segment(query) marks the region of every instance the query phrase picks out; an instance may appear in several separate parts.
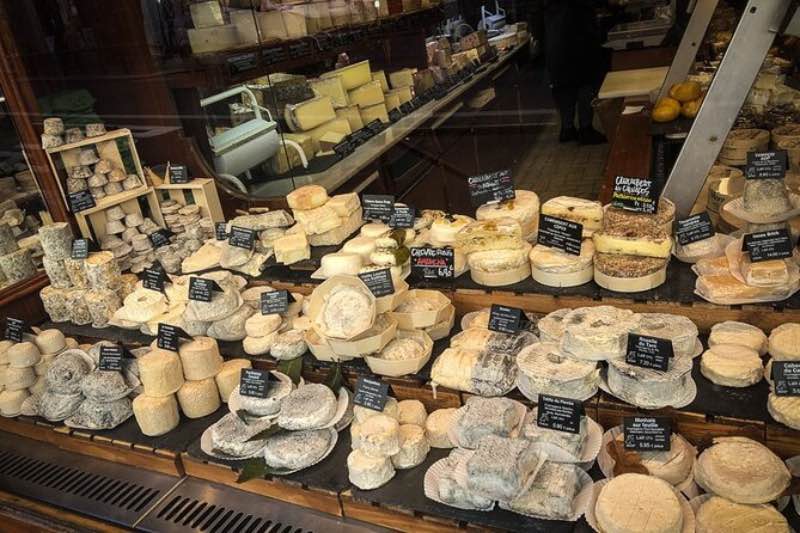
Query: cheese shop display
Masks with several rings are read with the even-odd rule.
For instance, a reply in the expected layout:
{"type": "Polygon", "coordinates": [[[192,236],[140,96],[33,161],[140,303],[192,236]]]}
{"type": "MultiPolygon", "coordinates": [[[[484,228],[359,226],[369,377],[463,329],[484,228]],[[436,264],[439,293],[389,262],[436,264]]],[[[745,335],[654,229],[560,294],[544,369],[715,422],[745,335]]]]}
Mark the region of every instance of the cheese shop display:
{"type": "Polygon", "coordinates": [[[600,373],[597,363],[574,358],[561,351],[560,347],[556,344],[547,342],[541,342],[524,347],[518,354],[516,360],[518,368],[517,387],[521,393],[533,402],[537,402],[539,393],[579,400],[585,400],[595,395],[598,389],[600,373]]]}
{"type": "Polygon", "coordinates": [[[752,531],[773,531],[777,533],[787,533],[791,530],[786,518],[774,507],[768,504],[743,504],[734,502],[718,496],[710,496],[704,495],[690,501],[695,508],[697,531],[712,533],[722,532],[741,533],[752,531]]]}

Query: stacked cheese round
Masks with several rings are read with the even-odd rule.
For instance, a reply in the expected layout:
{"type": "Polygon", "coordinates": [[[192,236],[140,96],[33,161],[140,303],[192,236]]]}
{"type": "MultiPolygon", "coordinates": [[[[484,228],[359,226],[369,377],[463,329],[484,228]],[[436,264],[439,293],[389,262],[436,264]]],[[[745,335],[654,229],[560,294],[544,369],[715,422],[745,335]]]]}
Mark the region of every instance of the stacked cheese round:
{"type": "Polygon", "coordinates": [[[758,383],[764,376],[762,360],[756,351],[744,346],[732,344],[715,344],[701,356],[701,373],[713,383],[724,386],[742,388],[758,383]]]}
{"type": "Polygon", "coordinates": [[[675,357],[693,357],[698,349],[698,328],[691,320],[683,316],[660,313],[639,313],[638,318],[638,324],[630,330],[632,333],[671,341],[675,357]]]}
{"type": "Polygon", "coordinates": [[[533,241],[537,235],[540,207],[540,201],[538,196],[534,191],[520,190],[515,190],[515,197],[516,198],[498,203],[487,204],[479,207],[476,211],[476,220],[489,220],[509,217],[518,221],[522,229],[523,238],[529,241],[533,241]]]}
{"type": "Polygon", "coordinates": [[[562,322],[564,326],[560,347],[566,353],[578,359],[591,361],[610,360],[624,358],[627,347],[627,333],[638,324],[640,318],[631,311],[610,306],[598,306],[578,308],[567,313],[564,317],[562,322]]]}
{"type": "Polygon", "coordinates": [[[378,411],[356,406],[354,413],[355,419],[351,425],[352,449],[347,461],[349,480],[361,490],[369,490],[380,487],[394,477],[396,469],[409,469],[417,466],[424,461],[431,446],[426,436],[424,426],[427,415],[420,401],[397,402],[394,398],[388,398],[383,410],[378,411]]]}
{"type": "Polygon", "coordinates": [[[581,400],[587,399],[596,393],[599,380],[599,370],[595,362],[583,361],[567,356],[562,352],[557,344],[540,342],[525,347],[517,354],[517,364],[519,371],[517,382],[518,387],[523,394],[532,401],[537,403],[539,394],[545,394],[581,400]]]}
{"type": "Polygon", "coordinates": [[[602,229],[604,214],[603,205],[599,202],[576,197],[564,196],[559,196],[542,203],[541,210],[542,215],[547,215],[564,220],[568,220],[582,225],[582,233],[584,237],[591,237],[594,232],[602,229]]]}
{"type": "Polygon", "coordinates": [[[41,395],[45,387],[45,380],[37,373],[36,366],[42,364],[43,355],[41,349],[45,350],[48,359],[46,365],[41,369],[43,374],[56,354],[63,351],[66,347],[66,341],[62,333],[57,330],[44,330],[32,341],[25,340],[19,343],[4,341],[4,345],[0,347],[0,416],[13,417],[19,415],[22,410],[23,403],[31,394],[41,395]]]}

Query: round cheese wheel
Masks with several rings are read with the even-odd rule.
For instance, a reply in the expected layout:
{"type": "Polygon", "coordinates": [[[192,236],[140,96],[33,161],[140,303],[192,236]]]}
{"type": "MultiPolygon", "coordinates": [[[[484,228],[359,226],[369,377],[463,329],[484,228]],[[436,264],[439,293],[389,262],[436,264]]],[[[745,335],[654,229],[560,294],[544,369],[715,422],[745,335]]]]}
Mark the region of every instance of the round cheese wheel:
{"type": "Polygon", "coordinates": [[[425,432],[429,443],[432,448],[453,448],[454,446],[449,436],[449,429],[453,422],[454,413],[458,410],[455,408],[447,408],[434,411],[428,415],[425,425],[425,432]]]}
{"type": "Polygon", "coordinates": [[[192,419],[204,417],[214,412],[220,407],[221,403],[219,392],[214,377],[196,381],[186,381],[177,392],[177,398],[180,406],[185,416],[192,419]]]}
{"type": "Polygon", "coordinates": [[[172,395],[180,389],[184,382],[184,376],[180,356],[176,353],[164,350],[156,349],[138,359],[139,372],[145,395],[160,397],[172,395]]]}
{"type": "Polygon", "coordinates": [[[399,427],[399,451],[390,458],[395,469],[409,469],[420,465],[425,459],[430,449],[430,447],[423,428],[417,425],[411,424],[404,424],[399,427]]]}
{"type": "Polygon", "coordinates": [[[7,390],[0,393],[0,415],[9,417],[12,416],[17,416],[20,412],[23,403],[31,394],[25,389],[11,391],[7,390]]]}
{"type": "Polygon", "coordinates": [[[784,323],[771,331],[768,341],[768,350],[772,358],[776,360],[800,360],[800,324],[796,323],[784,323]]]}
{"type": "Polygon", "coordinates": [[[786,518],[771,505],[766,504],[752,505],[741,504],[716,496],[712,496],[701,504],[696,513],[696,530],[700,533],[749,533],[754,532],[789,533],[790,529],[786,518]]]}
{"type": "Polygon", "coordinates": [[[353,450],[348,456],[347,461],[349,481],[362,490],[371,490],[379,487],[383,485],[394,477],[395,471],[391,461],[388,457],[372,457],[366,454],[361,450],[353,450]]]}
{"type": "Polygon", "coordinates": [[[16,344],[10,348],[7,353],[8,361],[9,365],[13,368],[25,368],[34,366],[41,360],[41,354],[38,347],[32,342],[22,342],[16,344]]]}
{"type": "Polygon", "coordinates": [[[716,344],[708,349],[701,357],[701,371],[703,375],[715,384],[731,387],[747,387],[757,383],[764,377],[763,366],[759,353],[747,347],[733,344],[716,344]]]}
{"type": "Polygon", "coordinates": [[[48,329],[40,332],[35,339],[35,343],[41,353],[50,355],[58,353],[66,347],[66,339],[62,332],[56,329],[48,329]]]}
{"type": "Polygon", "coordinates": [[[249,355],[261,355],[269,353],[271,348],[278,336],[278,332],[277,331],[262,337],[253,337],[249,336],[244,339],[242,343],[244,352],[249,355]]]}
{"type": "Polygon", "coordinates": [[[680,501],[673,488],[663,480],[650,476],[629,473],[613,478],[600,490],[595,507],[595,517],[603,533],[681,533],[683,524],[683,514],[680,501]]]}
{"type": "Polygon", "coordinates": [[[245,323],[245,330],[247,335],[251,337],[264,337],[278,330],[281,326],[283,318],[278,314],[270,314],[264,315],[259,312],[249,317],[245,323]]]}
{"type": "Polygon", "coordinates": [[[216,383],[219,390],[220,398],[223,403],[227,403],[231,393],[240,383],[241,374],[241,370],[252,368],[252,362],[246,359],[233,359],[224,362],[223,366],[219,373],[215,376],[216,383]]]}
{"type": "Polygon", "coordinates": [[[458,232],[475,220],[470,217],[462,215],[454,215],[450,217],[437,218],[432,224],[430,229],[429,238],[430,242],[435,246],[451,245],[455,243],[458,232]]]}
{"type": "Polygon", "coordinates": [[[413,424],[424,428],[427,417],[427,413],[424,404],[418,400],[405,400],[398,402],[398,422],[403,425],[413,424]]]}
{"type": "Polygon", "coordinates": [[[356,275],[361,267],[364,261],[361,255],[354,252],[340,252],[328,254],[322,257],[320,269],[320,276],[326,278],[336,275],[356,275]]]}
{"type": "Polygon", "coordinates": [[[399,425],[396,419],[382,414],[377,414],[358,424],[358,429],[353,431],[357,435],[358,449],[362,450],[365,454],[374,457],[388,457],[400,452],[399,425]]]}
{"type": "Polygon", "coordinates": [[[794,429],[800,429],[800,398],[791,396],[778,396],[771,392],[768,397],[767,407],[769,412],[774,419],[783,424],[794,429]]]}
{"type": "Polygon", "coordinates": [[[381,414],[397,419],[398,417],[399,403],[394,397],[388,397],[382,411],[378,411],[364,407],[358,405],[354,406],[354,420],[359,423],[362,423],[371,417],[381,414]]]}
{"type": "Polygon", "coordinates": [[[203,380],[213,377],[221,370],[224,360],[220,354],[218,345],[215,339],[208,337],[199,336],[194,338],[192,341],[182,344],[179,349],[179,353],[183,369],[184,376],[187,380],[196,381],[203,380]]]}
{"type": "Polygon", "coordinates": [[[14,344],[11,340],[2,340],[0,343],[0,365],[4,365],[8,364],[7,352],[14,344]]]}
{"type": "Polygon", "coordinates": [[[762,330],[755,326],[741,322],[731,321],[726,321],[712,326],[708,341],[709,346],[713,346],[717,344],[736,344],[748,347],[756,351],[761,355],[765,355],[768,345],[768,339],[762,330]]]}
{"type": "Polygon", "coordinates": [[[148,396],[143,394],[136,397],[132,402],[133,412],[138,425],[143,434],[149,436],[159,436],[167,433],[178,426],[180,419],[180,415],[175,395],[170,395],[158,397],[148,396]]]}

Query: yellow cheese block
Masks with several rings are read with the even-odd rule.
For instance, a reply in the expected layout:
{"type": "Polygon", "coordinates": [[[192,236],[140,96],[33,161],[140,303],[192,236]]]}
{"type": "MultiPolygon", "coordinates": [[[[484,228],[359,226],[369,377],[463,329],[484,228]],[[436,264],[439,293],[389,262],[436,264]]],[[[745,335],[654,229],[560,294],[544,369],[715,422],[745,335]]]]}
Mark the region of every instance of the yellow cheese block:
{"type": "Polygon", "coordinates": [[[400,100],[400,96],[397,94],[385,94],[385,105],[388,111],[399,108],[401,104],[400,100]]]}
{"type": "Polygon", "coordinates": [[[342,85],[341,77],[337,76],[328,78],[315,80],[310,80],[309,84],[314,93],[318,97],[327,96],[331,98],[333,103],[334,108],[340,108],[349,106],[349,101],[347,92],[342,85]]]}
{"type": "Polygon", "coordinates": [[[237,46],[241,42],[237,28],[233,25],[222,25],[213,27],[187,30],[189,42],[193,53],[198,54],[216,52],[237,46]]]}
{"type": "Polygon", "coordinates": [[[383,103],[381,103],[368,107],[360,108],[361,117],[363,122],[365,125],[377,119],[384,123],[389,123],[388,113],[386,107],[383,103]]]}
{"type": "Polygon", "coordinates": [[[401,70],[389,73],[389,80],[392,88],[397,89],[403,87],[414,87],[414,81],[413,76],[417,69],[406,68],[401,70]]]}
{"type": "Polygon", "coordinates": [[[352,131],[356,131],[364,127],[358,107],[354,105],[336,110],[336,117],[347,120],[352,131]]]}
{"type": "MultiPolygon", "coordinates": [[[[282,144],[271,161],[273,171],[277,174],[283,174],[294,168],[302,166],[302,160],[296,148],[290,145],[282,144]]],[[[309,135],[300,133],[284,133],[282,139],[296,142],[302,149],[307,160],[309,161],[315,157],[315,151],[313,139],[309,135]]]]}
{"type": "Polygon", "coordinates": [[[365,84],[372,80],[371,73],[368,60],[360,62],[320,75],[321,78],[326,78],[340,76],[342,80],[342,84],[345,90],[350,90],[365,84]]]}
{"type": "Polygon", "coordinates": [[[325,152],[332,151],[334,146],[339,143],[345,138],[346,134],[339,132],[333,131],[329,131],[322,136],[319,141],[320,147],[320,151],[325,152]]]}
{"type": "Polygon", "coordinates": [[[624,236],[611,234],[604,232],[596,232],[593,236],[596,251],[600,253],[605,253],[619,255],[627,255],[660,258],[669,258],[672,248],[672,238],[668,236],[657,238],[640,237],[642,238],[624,236]]]}
{"type": "Polygon", "coordinates": [[[287,105],[285,109],[285,118],[290,129],[295,132],[312,130],[318,126],[336,118],[335,112],[332,99],[328,96],[321,96],[296,104],[287,105]]]}
{"type": "Polygon", "coordinates": [[[314,144],[314,149],[317,153],[320,149],[320,139],[327,133],[332,131],[347,134],[352,133],[349,123],[346,119],[334,118],[334,119],[311,130],[306,132],[311,137],[314,144]]]}
{"type": "Polygon", "coordinates": [[[400,104],[410,102],[413,98],[412,88],[410,86],[391,90],[386,94],[387,99],[391,95],[396,95],[399,99],[400,104]]]}
{"type": "Polygon", "coordinates": [[[384,93],[389,91],[389,87],[387,79],[384,70],[379,70],[381,71],[376,71],[372,72],[372,81],[378,81],[381,83],[381,87],[384,93]]]}
{"type": "Polygon", "coordinates": [[[372,106],[378,104],[383,103],[384,97],[380,81],[369,81],[371,82],[349,91],[348,95],[349,101],[353,104],[357,105],[361,108],[372,106]]]}

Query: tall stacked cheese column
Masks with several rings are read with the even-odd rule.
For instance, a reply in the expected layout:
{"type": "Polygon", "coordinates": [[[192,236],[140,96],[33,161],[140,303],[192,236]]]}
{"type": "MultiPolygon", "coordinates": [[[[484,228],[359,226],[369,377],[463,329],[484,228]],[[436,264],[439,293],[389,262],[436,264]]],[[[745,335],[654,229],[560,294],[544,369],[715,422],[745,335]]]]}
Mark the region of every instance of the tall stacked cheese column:
{"type": "Polygon", "coordinates": [[[579,255],[569,254],[559,249],[538,244],[534,246],[530,253],[532,276],[534,280],[545,285],[559,287],[577,286],[592,281],[593,273],[594,245],[591,238],[594,233],[602,229],[603,221],[603,208],[599,202],[566,196],[560,196],[547,201],[541,206],[541,214],[581,224],[583,237],[579,255]]]}
{"type": "Polygon", "coordinates": [[[663,284],[666,279],[666,269],[672,250],[672,228],[674,220],[675,206],[670,200],[663,198],[659,201],[656,213],[648,214],[632,212],[606,205],[603,229],[592,236],[595,248],[594,267],[594,277],[597,284],[609,290],[620,292],[637,292],[649,290],[663,284]]]}
{"type": "Polygon", "coordinates": [[[178,353],[154,347],[151,352],[138,359],[138,364],[144,392],[133,401],[133,409],[136,420],[141,430],[145,435],[154,436],[162,435],[177,427],[180,421],[180,410],[189,418],[201,418],[214,412],[221,406],[221,395],[215,378],[223,369],[223,362],[216,341],[208,337],[197,337],[193,340],[182,344],[178,353]]]}

